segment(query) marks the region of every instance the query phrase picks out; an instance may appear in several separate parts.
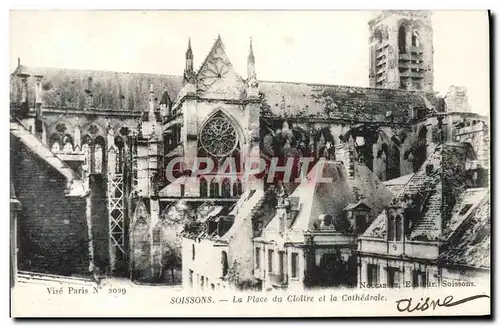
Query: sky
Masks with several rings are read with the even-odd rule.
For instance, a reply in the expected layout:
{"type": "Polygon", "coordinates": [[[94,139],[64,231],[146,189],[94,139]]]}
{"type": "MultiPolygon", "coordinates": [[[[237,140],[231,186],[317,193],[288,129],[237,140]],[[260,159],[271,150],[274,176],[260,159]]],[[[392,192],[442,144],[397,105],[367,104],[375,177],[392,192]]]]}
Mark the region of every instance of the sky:
{"type": "MultiPolygon", "coordinates": [[[[250,39],[252,38],[258,80],[286,81],[359,86],[368,86],[369,44],[368,22],[376,13],[369,11],[146,11],[12,11],[10,15],[10,71],[14,71],[18,56],[24,65],[31,66],[181,75],[185,66],[185,51],[190,37],[194,56],[195,70],[200,66],[219,34],[235,70],[246,78],[246,63],[250,39]]],[[[489,114],[489,25],[486,11],[434,11],[432,17],[434,36],[434,90],[445,95],[450,85],[466,86],[472,111],[485,115],[489,114]]]]}

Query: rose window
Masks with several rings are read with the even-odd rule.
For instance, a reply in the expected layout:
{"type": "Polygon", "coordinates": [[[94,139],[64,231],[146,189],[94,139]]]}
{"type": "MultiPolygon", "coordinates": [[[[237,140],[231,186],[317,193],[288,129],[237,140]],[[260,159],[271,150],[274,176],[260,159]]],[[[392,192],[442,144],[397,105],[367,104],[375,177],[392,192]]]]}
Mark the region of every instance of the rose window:
{"type": "Polygon", "coordinates": [[[202,147],[209,153],[217,157],[223,157],[229,155],[235,148],[237,144],[237,134],[233,125],[224,117],[220,116],[216,116],[208,121],[203,128],[200,134],[200,139],[202,147]]]}

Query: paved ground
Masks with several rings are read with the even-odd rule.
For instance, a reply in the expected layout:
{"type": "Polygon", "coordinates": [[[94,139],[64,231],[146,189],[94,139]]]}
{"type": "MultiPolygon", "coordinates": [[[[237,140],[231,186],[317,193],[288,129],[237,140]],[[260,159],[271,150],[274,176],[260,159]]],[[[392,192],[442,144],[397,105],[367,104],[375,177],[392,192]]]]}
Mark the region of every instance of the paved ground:
{"type": "Polygon", "coordinates": [[[121,287],[132,288],[166,288],[178,290],[183,290],[181,285],[154,284],[136,283],[126,278],[119,278],[115,277],[103,279],[98,283],[93,279],[78,277],[61,276],[48,274],[25,272],[20,271],[17,275],[16,283],[16,287],[24,287],[32,285],[62,286],[69,285],[94,287],[95,286],[108,287],[113,287],[117,288],[121,287]]]}

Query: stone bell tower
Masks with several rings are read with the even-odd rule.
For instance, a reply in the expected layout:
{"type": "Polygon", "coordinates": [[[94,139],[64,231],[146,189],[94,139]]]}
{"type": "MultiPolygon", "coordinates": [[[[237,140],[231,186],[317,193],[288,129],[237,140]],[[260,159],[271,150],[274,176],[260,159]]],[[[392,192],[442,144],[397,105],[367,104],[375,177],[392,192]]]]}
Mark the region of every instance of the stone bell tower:
{"type": "Polygon", "coordinates": [[[383,11],[383,12],[369,22],[370,36],[370,64],[369,77],[370,87],[397,89],[433,91],[433,32],[431,20],[431,13],[427,11],[395,10],[383,11]]]}

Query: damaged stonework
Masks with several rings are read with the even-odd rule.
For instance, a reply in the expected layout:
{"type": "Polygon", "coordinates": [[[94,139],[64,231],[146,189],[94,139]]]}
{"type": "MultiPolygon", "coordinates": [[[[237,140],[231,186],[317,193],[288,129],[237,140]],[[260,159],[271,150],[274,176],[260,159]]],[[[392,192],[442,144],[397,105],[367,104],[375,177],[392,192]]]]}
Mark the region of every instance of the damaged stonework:
{"type": "Polygon", "coordinates": [[[89,191],[86,182],[82,181],[77,173],[56,156],[36,137],[32,134],[18,121],[12,120],[10,124],[12,160],[11,168],[12,182],[17,192],[17,197],[21,203],[18,215],[17,230],[19,249],[17,258],[19,270],[66,275],[71,275],[75,274],[88,276],[93,270],[93,247],[88,218],[90,210],[88,205],[89,197],[89,191]],[[82,221],[75,217],[88,217],[82,221]],[[37,233],[27,233],[28,229],[37,233]]]}
{"type": "Polygon", "coordinates": [[[10,78],[12,183],[17,203],[13,200],[18,266],[21,270],[63,275],[125,276],[137,283],[178,284],[197,290],[217,290],[227,288],[266,290],[273,289],[354,286],[363,283],[410,281],[419,287],[445,269],[459,280],[462,267],[470,273],[489,272],[489,221],[484,207],[488,207],[490,128],[488,118],[472,112],[464,89],[455,85],[443,98],[433,91],[433,48],[431,14],[425,11],[385,11],[369,22],[369,87],[258,80],[258,63],[251,40],[248,45],[246,77],[235,70],[221,36],[216,36],[207,54],[195,54],[188,40],[183,75],[110,72],[17,66],[10,78]],[[245,179],[252,159],[265,163],[259,173],[245,179]],[[333,181],[327,183],[319,181],[315,169],[333,181]],[[193,67],[196,55],[202,55],[200,68],[193,67]],[[205,160],[204,167],[193,165],[199,159],[205,160]]]}
{"type": "Polygon", "coordinates": [[[362,276],[361,283],[372,283],[385,278],[399,284],[408,282],[418,287],[441,279],[454,278],[458,274],[468,278],[483,276],[489,273],[489,232],[489,197],[488,184],[479,178],[471,163],[477,158],[471,144],[461,143],[443,143],[437,145],[434,151],[424,163],[421,169],[412,176],[399,193],[366,231],[360,239],[358,250],[360,254],[362,265],[361,271],[366,270],[367,274],[362,276]],[[381,266],[390,266],[385,271],[385,275],[381,276],[368,272],[381,266]],[[413,266],[414,260],[420,263],[418,269],[413,266]],[[465,276],[459,271],[466,271],[465,276]],[[393,258],[400,255],[400,259],[393,258]]]}

